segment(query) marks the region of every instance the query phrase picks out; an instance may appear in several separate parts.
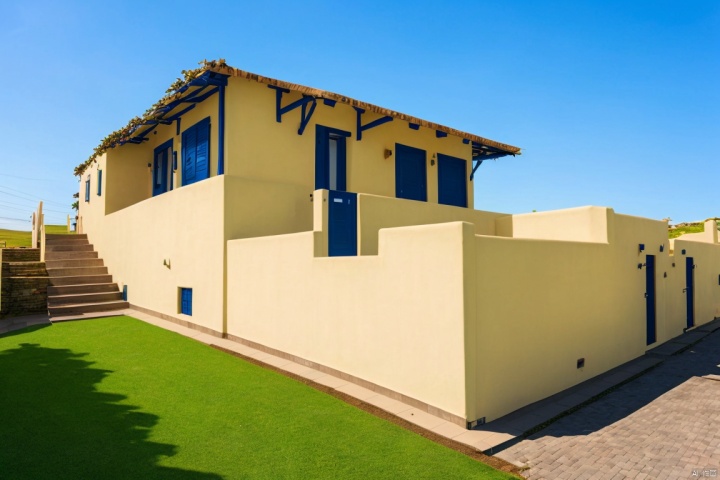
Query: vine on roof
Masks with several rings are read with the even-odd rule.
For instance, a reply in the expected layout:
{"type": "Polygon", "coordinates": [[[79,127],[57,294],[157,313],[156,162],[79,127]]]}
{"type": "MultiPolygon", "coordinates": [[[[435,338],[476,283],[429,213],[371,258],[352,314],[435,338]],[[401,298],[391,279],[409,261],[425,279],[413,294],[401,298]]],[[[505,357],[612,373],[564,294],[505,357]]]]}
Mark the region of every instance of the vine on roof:
{"type": "Polygon", "coordinates": [[[182,77],[177,78],[169,87],[162,98],[145,111],[142,116],[133,118],[123,127],[107,135],[93,151],[89,158],[74,169],[75,176],[81,176],[88,167],[100,156],[110,149],[115,147],[123,142],[127,142],[138,129],[146,122],[150,120],[158,120],[161,114],[158,110],[172,100],[181,88],[208,70],[216,68],[224,68],[228,66],[223,58],[216,60],[203,60],[199,63],[200,67],[195,69],[181,71],[182,77]]]}

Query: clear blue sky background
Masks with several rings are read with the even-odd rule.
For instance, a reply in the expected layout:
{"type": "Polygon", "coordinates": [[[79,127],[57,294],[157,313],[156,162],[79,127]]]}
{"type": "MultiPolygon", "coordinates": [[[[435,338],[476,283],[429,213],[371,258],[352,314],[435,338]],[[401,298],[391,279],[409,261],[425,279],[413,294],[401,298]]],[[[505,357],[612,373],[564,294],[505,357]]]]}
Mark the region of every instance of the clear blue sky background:
{"type": "Polygon", "coordinates": [[[225,58],[229,64],[251,72],[329,90],[523,148],[523,155],[482,164],[475,182],[477,209],[514,213],[589,205],[611,206],[621,213],[685,221],[720,215],[720,2],[715,0],[653,1],[432,1],[323,2],[71,1],[0,1],[0,58],[6,71],[0,78],[0,228],[29,228],[28,217],[38,199],[45,199],[49,222],[63,223],[79,185],[72,169],[86,159],[102,138],[154,103],[176,77],[202,59],[225,58]]]}

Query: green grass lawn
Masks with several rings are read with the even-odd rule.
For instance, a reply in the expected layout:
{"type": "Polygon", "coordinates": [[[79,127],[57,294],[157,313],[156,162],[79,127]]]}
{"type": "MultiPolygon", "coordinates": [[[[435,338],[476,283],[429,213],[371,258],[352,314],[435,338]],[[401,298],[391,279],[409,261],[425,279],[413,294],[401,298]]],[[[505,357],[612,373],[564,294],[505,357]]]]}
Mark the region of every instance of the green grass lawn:
{"type": "MultiPolygon", "coordinates": [[[[18,231],[14,230],[0,229],[0,245],[5,241],[7,247],[29,247],[31,244],[31,231],[18,231]]],[[[67,225],[46,225],[46,233],[51,234],[63,234],[67,233],[67,225]]]]}
{"type": "Polygon", "coordinates": [[[179,335],[128,317],[63,323],[0,335],[0,477],[16,479],[212,479],[269,478],[449,479],[456,478],[504,479],[515,478],[291,379],[179,335]]]}

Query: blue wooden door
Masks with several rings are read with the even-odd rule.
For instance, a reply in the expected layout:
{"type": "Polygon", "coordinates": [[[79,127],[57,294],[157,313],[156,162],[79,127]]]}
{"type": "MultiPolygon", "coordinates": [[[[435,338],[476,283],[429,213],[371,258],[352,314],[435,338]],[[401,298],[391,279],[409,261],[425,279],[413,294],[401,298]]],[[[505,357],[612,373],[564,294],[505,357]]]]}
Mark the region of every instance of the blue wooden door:
{"type": "Polygon", "coordinates": [[[347,190],[347,139],[352,133],[319,125],[318,125],[316,127],[316,142],[315,183],[315,189],[323,189],[343,191],[347,190]]]}
{"type": "Polygon", "coordinates": [[[463,207],[467,207],[467,165],[466,160],[460,158],[438,154],[438,203],[463,207]]]}
{"type": "Polygon", "coordinates": [[[687,306],[687,328],[690,328],[694,326],[694,271],[695,266],[693,257],[686,257],[686,289],[685,287],[687,306]]]}
{"type": "Polygon", "coordinates": [[[156,148],[154,152],[153,179],[153,196],[159,195],[168,191],[169,165],[172,146],[172,140],[156,148]]]}
{"type": "Polygon", "coordinates": [[[655,265],[655,255],[646,255],[646,291],[645,295],[646,301],[646,344],[649,345],[656,342],[656,288],[655,265]]]}
{"type": "Polygon", "coordinates": [[[357,193],[337,191],[329,191],[329,217],[328,228],[329,256],[357,256],[357,193]]]}
{"type": "Polygon", "coordinates": [[[427,181],[426,158],[426,152],[423,150],[407,146],[400,144],[396,144],[395,172],[396,176],[396,197],[414,200],[427,201],[427,181]]]}

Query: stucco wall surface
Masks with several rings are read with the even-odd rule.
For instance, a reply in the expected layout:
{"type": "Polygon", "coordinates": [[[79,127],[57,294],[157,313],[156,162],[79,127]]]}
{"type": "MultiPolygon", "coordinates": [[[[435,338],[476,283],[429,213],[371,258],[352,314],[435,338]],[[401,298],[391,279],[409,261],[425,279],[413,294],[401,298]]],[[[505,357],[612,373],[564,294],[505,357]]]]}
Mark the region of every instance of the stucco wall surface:
{"type": "Polygon", "coordinates": [[[461,417],[466,416],[464,307],[463,288],[464,264],[463,235],[472,235],[472,226],[459,223],[382,230],[380,234],[380,256],[316,258],[314,254],[316,232],[228,241],[228,333],[334,368],[427,403],[461,417]]]}

